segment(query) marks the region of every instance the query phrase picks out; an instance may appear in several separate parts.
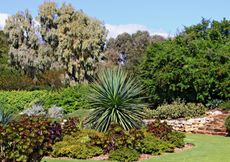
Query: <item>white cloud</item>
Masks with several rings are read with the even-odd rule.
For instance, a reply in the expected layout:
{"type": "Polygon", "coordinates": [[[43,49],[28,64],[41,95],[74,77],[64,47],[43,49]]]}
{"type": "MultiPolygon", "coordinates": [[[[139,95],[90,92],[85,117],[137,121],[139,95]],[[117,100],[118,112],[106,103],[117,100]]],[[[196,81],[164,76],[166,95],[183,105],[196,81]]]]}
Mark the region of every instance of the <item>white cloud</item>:
{"type": "MultiPolygon", "coordinates": [[[[10,14],[4,13],[0,13],[0,29],[3,29],[4,28],[6,19],[10,16],[10,14]]],[[[39,22],[37,20],[33,19],[34,25],[36,26],[40,26],[39,22]]]]}
{"type": "Polygon", "coordinates": [[[143,25],[137,24],[123,24],[117,25],[105,24],[105,26],[109,32],[107,38],[115,38],[120,34],[124,33],[125,32],[131,34],[137,32],[138,30],[143,31],[147,31],[151,34],[149,35],[160,35],[166,38],[174,36],[169,33],[165,32],[162,30],[152,30],[143,25]]]}
{"type": "MultiPolygon", "coordinates": [[[[119,25],[105,24],[106,29],[109,31],[107,38],[116,38],[118,35],[123,33],[126,32],[130,34],[137,32],[138,30],[143,31],[147,31],[151,34],[149,35],[160,35],[166,38],[174,36],[169,33],[165,32],[162,30],[152,30],[143,25],[137,24],[121,24],[119,25]]],[[[10,15],[6,13],[0,13],[0,29],[2,29],[4,28],[6,19],[7,19],[10,15]]],[[[39,23],[35,20],[34,19],[35,26],[39,26],[39,23]]]]}
{"type": "Polygon", "coordinates": [[[10,16],[9,14],[5,13],[0,13],[0,29],[4,28],[6,19],[10,16]]]}

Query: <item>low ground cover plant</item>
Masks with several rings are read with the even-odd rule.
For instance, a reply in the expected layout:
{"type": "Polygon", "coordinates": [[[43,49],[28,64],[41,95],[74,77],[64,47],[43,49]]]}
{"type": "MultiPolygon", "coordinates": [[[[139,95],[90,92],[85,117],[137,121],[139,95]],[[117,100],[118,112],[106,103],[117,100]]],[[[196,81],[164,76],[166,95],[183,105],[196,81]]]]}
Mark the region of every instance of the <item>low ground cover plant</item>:
{"type": "Polygon", "coordinates": [[[66,135],[63,140],[63,141],[56,143],[53,148],[52,156],[57,157],[65,157],[81,159],[85,159],[89,158],[102,154],[103,152],[102,148],[100,147],[101,145],[100,139],[103,138],[103,133],[98,132],[93,130],[83,130],[70,134],[72,135],[66,135]]]}
{"type": "Polygon", "coordinates": [[[44,107],[49,108],[53,105],[64,108],[64,109],[66,113],[70,113],[75,111],[81,108],[82,109],[86,109],[90,108],[87,98],[89,86],[87,85],[78,85],[80,86],[70,87],[66,88],[55,91],[49,91],[40,99],[41,101],[44,105],[44,107]]]}
{"type": "Polygon", "coordinates": [[[28,91],[0,91],[0,101],[6,104],[10,105],[10,109],[12,109],[16,111],[23,111],[23,110],[31,107],[35,104],[38,103],[40,104],[46,109],[53,107],[55,104],[55,106],[64,108],[66,114],[74,111],[80,109],[80,108],[85,109],[89,108],[89,105],[87,100],[86,97],[88,90],[88,86],[86,85],[80,85],[82,86],[70,87],[61,89],[53,91],[42,90],[28,91]]]}

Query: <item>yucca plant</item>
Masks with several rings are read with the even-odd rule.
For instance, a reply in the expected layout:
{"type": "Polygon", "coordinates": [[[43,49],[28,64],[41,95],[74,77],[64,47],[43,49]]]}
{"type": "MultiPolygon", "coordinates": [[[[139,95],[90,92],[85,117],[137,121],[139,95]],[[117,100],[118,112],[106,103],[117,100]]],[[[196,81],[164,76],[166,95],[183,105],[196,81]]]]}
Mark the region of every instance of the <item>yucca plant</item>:
{"type": "Polygon", "coordinates": [[[126,130],[133,128],[137,128],[141,127],[143,123],[142,120],[144,116],[143,111],[144,106],[141,102],[142,98],[140,97],[143,91],[142,86],[138,82],[138,81],[133,78],[129,77],[128,74],[120,69],[107,69],[99,73],[95,81],[91,86],[89,96],[89,100],[91,105],[94,109],[89,115],[86,124],[90,125],[92,129],[93,128],[99,131],[103,131],[103,132],[107,131],[111,123],[116,123],[122,126],[126,130]]]}

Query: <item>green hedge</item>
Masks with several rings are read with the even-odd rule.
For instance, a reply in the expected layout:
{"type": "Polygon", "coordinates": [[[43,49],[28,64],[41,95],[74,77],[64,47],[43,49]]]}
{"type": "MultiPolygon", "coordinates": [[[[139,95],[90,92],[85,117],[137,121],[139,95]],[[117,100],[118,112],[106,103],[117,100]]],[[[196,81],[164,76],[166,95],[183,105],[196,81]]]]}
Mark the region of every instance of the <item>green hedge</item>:
{"type": "Polygon", "coordinates": [[[58,107],[63,107],[67,113],[72,112],[75,110],[82,108],[85,109],[89,107],[86,97],[88,90],[88,86],[86,85],[80,85],[82,86],[70,87],[61,89],[54,91],[41,90],[29,91],[0,91],[0,100],[6,108],[7,107],[16,111],[21,111],[25,109],[25,108],[29,108],[32,104],[39,102],[43,104],[45,108],[49,108],[53,105],[60,106],[58,107]]]}

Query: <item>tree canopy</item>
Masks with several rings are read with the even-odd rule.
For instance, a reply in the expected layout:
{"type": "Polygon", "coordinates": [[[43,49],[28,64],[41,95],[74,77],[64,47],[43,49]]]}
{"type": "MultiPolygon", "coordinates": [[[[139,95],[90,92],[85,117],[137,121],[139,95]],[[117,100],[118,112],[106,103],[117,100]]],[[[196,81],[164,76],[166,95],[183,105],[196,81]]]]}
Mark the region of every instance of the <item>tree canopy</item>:
{"type": "Polygon", "coordinates": [[[101,22],[94,18],[88,16],[81,11],[75,10],[70,4],[63,4],[60,8],[53,2],[46,2],[39,7],[38,15],[36,19],[39,25],[36,25],[33,17],[27,10],[23,12],[19,12],[15,15],[9,17],[4,28],[5,33],[9,36],[10,50],[9,52],[11,64],[17,68],[22,70],[34,78],[39,73],[43,73],[48,70],[56,70],[65,69],[66,79],[67,79],[76,83],[86,82],[90,80],[94,73],[95,69],[103,48],[107,32],[102,22],[101,22]]]}
{"type": "Polygon", "coordinates": [[[149,32],[145,31],[136,31],[138,32],[132,34],[124,33],[119,35],[115,38],[110,38],[107,43],[106,46],[105,55],[107,62],[111,65],[113,65],[122,64],[125,69],[129,72],[132,73],[136,73],[138,66],[143,60],[145,54],[145,50],[149,44],[159,42],[165,40],[163,37],[155,35],[154,36],[150,36],[149,32]]]}
{"type": "Polygon", "coordinates": [[[183,32],[182,32],[174,38],[166,41],[149,46],[146,53],[146,57],[141,66],[141,70],[140,75],[145,86],[148,87],[148,91],[152,102],[161,103],[165,100],[169,102],[177,98],[181,98],[187,101],[198,102],[203,102],[205,103],[213,99],[218,99],[225,100],[230,98],[230,21],[225,19],[219,22],[217,21],[211,21],[204,19],[199,24],[185,28],[183,32]]]}

